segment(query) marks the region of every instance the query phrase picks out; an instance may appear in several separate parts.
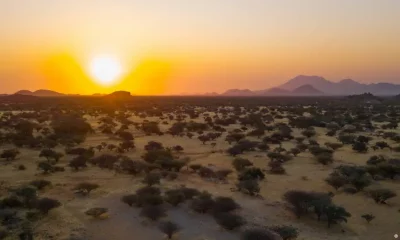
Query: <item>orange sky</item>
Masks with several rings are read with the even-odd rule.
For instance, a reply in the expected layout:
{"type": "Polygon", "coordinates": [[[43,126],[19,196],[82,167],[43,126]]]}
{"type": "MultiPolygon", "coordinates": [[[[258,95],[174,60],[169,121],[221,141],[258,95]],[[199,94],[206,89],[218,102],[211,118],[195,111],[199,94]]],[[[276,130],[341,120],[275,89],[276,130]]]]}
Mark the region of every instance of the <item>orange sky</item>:
{"type": "Polygon", "coordinates": [[[0,6],[0,93],[11,93],[21,89],[35,90],[45,88],[67,93],[91,94],[98,92],[104,93],[121,89],[130,91],[135,94],[176,94],[182,93],[221,92],[230,88],[262,89],[278,85],[297,75],[319,75],[334,81],[349,78],[362,82],[400,82],[400,0],[354,0],[350,1],[316,0],[283,0],[279,1],[265,0],[229,0],[197,1],[175,0],[168,1],[158,0],[141,1],[137,0],[70,1],[54,0],[1,0],[0,6]],[[119,84],[102,88],[89,73],[89,65],[93,58],[103,54],[111,54],[121,62],[124,72],[119,84]]]}

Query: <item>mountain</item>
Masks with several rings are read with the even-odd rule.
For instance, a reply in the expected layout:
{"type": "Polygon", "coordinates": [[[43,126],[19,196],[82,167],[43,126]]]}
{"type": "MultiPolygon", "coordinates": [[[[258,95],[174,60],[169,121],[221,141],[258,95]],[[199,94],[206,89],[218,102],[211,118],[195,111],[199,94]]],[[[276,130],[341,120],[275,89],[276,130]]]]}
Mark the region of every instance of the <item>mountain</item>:
{"type": "Polygon", "coordinates": [[[248,89],[230,89],[220,95],[225,96],[253,96],[254,94],[255,93],[248,89]]]}
{"type": "Polygon", "coordinates": [[[363,84],[358,82],[351,79],[345,79],[338,82],[333,82],[325,79],[325,78],[317,76],[310,76],[300,75],[279,86],[280,88],[292,91],[297,88],[304,85],[311,85],[316,89],[323,92],[328,95],[352,95],[361,94],[367,92],[377,95],[395,95],[400,93],[400,85],[396,84],[387,83],[367,84],[363,84]]]}
{"type": "Polygon", "coordinates": [[[268,89],[259,91],[255,91],[256,96],[257,95],[274,96],[282,96],[291,95],[291,92],[287,90],[279,88],[272,88],[268,89]]]}
{"type": "Polygon", "coordinates": [[[116,91],[112,93],[104,96],[105,98],[116,99],[126,99],[131,97],[131,93],[126,91],[116,91]]]}
{"type": "Polygon", "coordinates": [[[293,90],[291,93],[293,95],[299,96],[302,95],[306,96],[311,95],[323,95],[324,93],[320,91],[311,85],[309,84],[305,84],[307,85],[303,85],[293,90]]]}
{"type": "Polygon", "coordinates": [[[56,97],[65,96],[64,94],[49,90],[43,89],[38,90],[33,92],[28,90],[21,90],[15,93],[15,94],[20,95],[25,95],[41,97],[56,97]]]}

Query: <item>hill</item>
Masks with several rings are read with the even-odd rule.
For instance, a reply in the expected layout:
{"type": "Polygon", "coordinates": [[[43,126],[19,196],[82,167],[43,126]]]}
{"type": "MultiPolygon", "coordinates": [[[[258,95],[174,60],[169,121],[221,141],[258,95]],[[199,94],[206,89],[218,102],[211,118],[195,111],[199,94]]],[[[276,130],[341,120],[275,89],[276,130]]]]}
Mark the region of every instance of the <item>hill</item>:
{"type": "Polygon", "coordinates": [[[20,95],[36,96],[39,97],[59,97],[64,96],[66,95],[58,92],[57,92],[49,90],[43,89],[38,90],[33,92],[28,90],[21,90],[15,93],[15,94],[20,95]]]}

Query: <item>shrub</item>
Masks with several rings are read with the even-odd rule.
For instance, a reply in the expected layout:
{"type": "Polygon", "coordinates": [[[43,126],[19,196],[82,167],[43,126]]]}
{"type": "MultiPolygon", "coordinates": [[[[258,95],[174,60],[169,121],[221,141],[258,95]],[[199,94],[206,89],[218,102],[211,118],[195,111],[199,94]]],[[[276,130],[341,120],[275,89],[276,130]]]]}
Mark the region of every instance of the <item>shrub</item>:
{"type": "Polygon", "coordinates": [[[245,224],[245,219],[240,216],[232,213],[224,212],[222,213],[218,213],[214,215],[214,217],[217,223],[222,227],[227,230],[233,230],[240,227],[245,224]]]}
{"type": "Polygon", "coordinates": [[[193,170],[195,172],[202,168],[202,165],[200,164],[193,164],[188,167],[193,170]]]}
{"type": "Polygon", "coordinates": [[[3,151],[0,155],[0,157],[6,159],[8,161],[15,160],[18,154],[19,156],[20,152],[16,149],[5,149],[7,150],[3,150],[3,151]]]}
{"type": "Polygon", "coordinates": [[[6,197],[1,200],[0,205],[1,206],[0,208],[19,208],[23,207],[24,204],[23,203],[17,196],[13,195],[6,197]]]}
{"type": "Polygon", "coordinates": [[[53,171],[54,170],[52,165],[50,163],[46,162],[42,162],[44,161],[38,163],[38,169],[42,170],[44,174],[47,174],[53,171]]]}
{"type": "Polygon", "coordinates": [[[190,205],[191,209],[199,213],[205,213],[212,209],[213,207],[214,201],[211,196],[208,192],[203,192],[195,198],[192,201],[190,205]]]}
{"type": "Polygon", "coordinates": [[[374,155],[373,157],[372,155],[366,163],[369,165],[377,165],[381,163],[386,162],[386,158],[384,156],[380,155],[374,155]]]}
{"type": "Polygon", "coordinates": [[[368,176],[364,175],[359,176],[355,175],[350,179],[350,183],[359,191],[363,190],[364,188],[369,186],[372,182],[370,178],[368,176]]]}
{"type": "Polygon", "coordinates": [[[324,165],[327,165],[333,162],[333,158],[332,154],[327,153],[323,153],[316,156],[318,162],[324,165]]]}
{"type": "Polygon", "coordinates": [[[375,202],[379,204],[386,204],[386,202],[387,200],[396,196],[398,195],[393,191],[388,189],[376,189],[368,191],[368,195],[373,199],[374,199],[375,202]]]}
{"type": "Polygon", "coordinates": [[[160,184],[160,180],[161,178],[159,174],[157,173],[148,173],[144,178],[142,182],[145,184],[149,185],[147,186],[152,186],[156,184],[160,184]]]}
{"type": "Polygon", "coordinates": [[[70,161],[69,166],[77,171],[81,168],[85,168],[87,167],[86,162],[86,157],[80,156],[77,157],[70,161]]]}
{"type": "Polygon", "coordinates": [[[166,212],[164,208],[160,206],[152,206],[150,205],[143,207],[139,215],[147,218],[153,221],[156,221],[165,216],[166,216],[166,212]]]}
{"type": "Polygon", "coordinates": [[[295,156],[297,156],[300,152],[301,154],[301,150],[298,148],[293,148],[290,150],[290,154],[291,153],[295,156]]]}
{"type": "Polygon", "coordinates": [[[298,218],[306,214],[313,205],[317,206],[316,212],[318,216],[321,212],[318,210],[322,210],[319,207],[324,203],[328,201],[327,194],[323,193],[309,192],[295,190],[291,190],[286,192],[283,197],[285,201],[292,205],[292,209],[298,218]]]}
{"type": "Polygon", "coordinates": [[[142,157],[144,160],[145,161],[149,163],[155,163],[156,161],[163,160],[172,160],[173,158],[171,151],[161,149],[159,150],[151,150],[146,152],[142,157]]]}
{"type": "Polygon", "coordinates": [[[108,210],[107,208],[101,208],[95,207],[97,208],[92,208],[86,211],[85,212],[86,215],[91,216],[95,218],[97,218],[101,217],[101,215],[105,214],[109,211],[108,210]]]}
{"type": "Polygon", "coordinates": [[[34,202],[35,202],[37,195],[37,191],[36,187],[27,185],[28,186],[24,186],[20,187],[15,191],[16,195],[22,198],[24,202],[24,205],[29,208],[30,207],[32,207],[34,202]]]}
{"type": "Polygon", "coordinates": [[[197,189],[191,188],[183,187],[182,186],[181,191],[184,195],[187,200],[192,199],[192,198],[197,196],[201,194],[200,193],[197,189]]]}
{"type": "Polygon", "coordinates": [[[215,173],[215,176],[220,180],[224,180],[226,179],[228,175],[230,175],[233,171],[229,169],[219,169],[221,170],[217,170],[215,173]]]}
{"type": "Polygon", "coordinates": [[[180,228],[177,224],[170,221],[164,221],[166,222],[161,222],[159,225],[159,229],[165,234],[167,235],[168,239],[172,239],[172,236],[177,232],[181,229],[180,228]]]}
{"type": "Polygon", "coordinates": [[[122,202],[127,204],[132,207],[132,206],[138,202],[138,198],[136,194],[129,194],[131,195],[126,195],[121,198],[121,200],[122,202]]]}
{"type": "Polygon", "coordinates": [[[355,151],[360,153],[364,153],[368,151],[368,146],[365,144],[367,143],[361,142],[356,141],[353,145],[352,148],[355,151]]]}
{"type": "Polygon", "coordinates": [[[345,177],[341,175],[336,174],[332,174],[327,178],[325,180],[326,182],[337,190],[341,187],[348,183],[348,179],[345,177]]]}
{"type": "Polygon", "coordinates": [[[30,185],[35,186],[38,190],[42,190],[46,187],[52,184],[51,183],[51,182],[47,180],[43,180],[43,179],[41,180],[34,180],[29,183],[30,185]]]}
{"type": "Polygon", "coordinates": [[[353,187],[345,187],[344,189],[343,187],[343,192],[350,194],[355,194],[359,191],[355,188],[353,187]]]}
{"type": "Polygon", "coordinates": [[[83,194],[86,195],[90,194],[91,191],[96,189],[99,188],[99,185],[97,184],[86,182],[81,182],[83,183],[79,183],[73,190],[78,191],[78,192],[83,194]]]}
{"type": "Polygon", "coordinates": [[[270,228],[271,230],[275,232],[281,236],[283,240],[292,240],[297,238],[299,233],[298,229],[294,227],[290,226],[285,226],[286,225],[282,226],[275,226],[270,228]]]}
{"type": "Polygon", "coordinates": [[[239,178],[239,181],[250,180],[261,180],[265,178],[265,174],[262,172],[260,168],[251,167],[253,168],[248,168],[241,172],[238,178],[239,178]]]}
{"type": "Polygon", "coordinates": [[[242,180],[244,181],[239,181],[236,186],[237,186],[237,189],[243,193],[247,194],[251,196],[257,195],[260,191],[260,187],[257,180],[242,180]]]}
{"type": "Polygon", "coordinates": [[[204,166],[200,168],[198,172],[199,176],[201,176],[203,178],[211,178],[215,177],[215,173],[211,168],[205,167],[204,166]]]}
{"type": "Polygon", "coordinates": [[[365,214],[360,217],[364,218],[367,222],[368,223],[370,223],[374,218],[375,220],[375,216],[371,214],[365,214]]]}
{"type": "Polygon", "coordinates": [[[261,229],[248,229],[244,231],[241,236],[241,240],[277,240],[278,238],[271,232],[267,230],[261,229]]]}
{"type": "Polygon", "coordinates": [[[214,201],[213,212],[215,213],[226,212],[230,212],[235,210],[239,208],[239,206],[232,198],[228,197],[216,197],[214,201]]]}
{"type": "Polygon", "coordinates": [[[244,170],[246,167],[253,166],[253,163],[247,159],[241,158],[235,158],[232,163],[233,166],[238,172],[244,170]]]}
{"type": "Polygon", "coordinates": [[[179,189],[173,189],[175,190],[170,190],[165,192],[165,201],[169,203],[174,206],[178,206],[179,204],[184,202],[186,200],[185,196],[181,190],[179,189]]]}
{"type": "Polygon", "coordinates": [[[44,214],[47,214],[50,210],[58,207],[62,205],[61,204],[58,200],[47,198],[42,198],[38,200],[36,204],[36,208],[44,214]]]}

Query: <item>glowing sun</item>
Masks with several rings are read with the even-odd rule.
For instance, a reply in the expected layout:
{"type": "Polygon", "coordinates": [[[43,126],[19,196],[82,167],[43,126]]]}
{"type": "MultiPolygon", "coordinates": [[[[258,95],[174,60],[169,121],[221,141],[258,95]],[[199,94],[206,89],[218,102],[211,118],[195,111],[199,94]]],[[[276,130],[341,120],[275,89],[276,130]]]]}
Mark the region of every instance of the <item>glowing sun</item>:
{"type": "Polygon", "coordinates": [[[119,61],[116,59],[112,57],[108,56],[100,56],[93,58],[90,63],[90,73],[96,82],[102,85],[107,86],[114,84],[118,81],[121,76],[122,72],[122,67],[119,61]]]}

